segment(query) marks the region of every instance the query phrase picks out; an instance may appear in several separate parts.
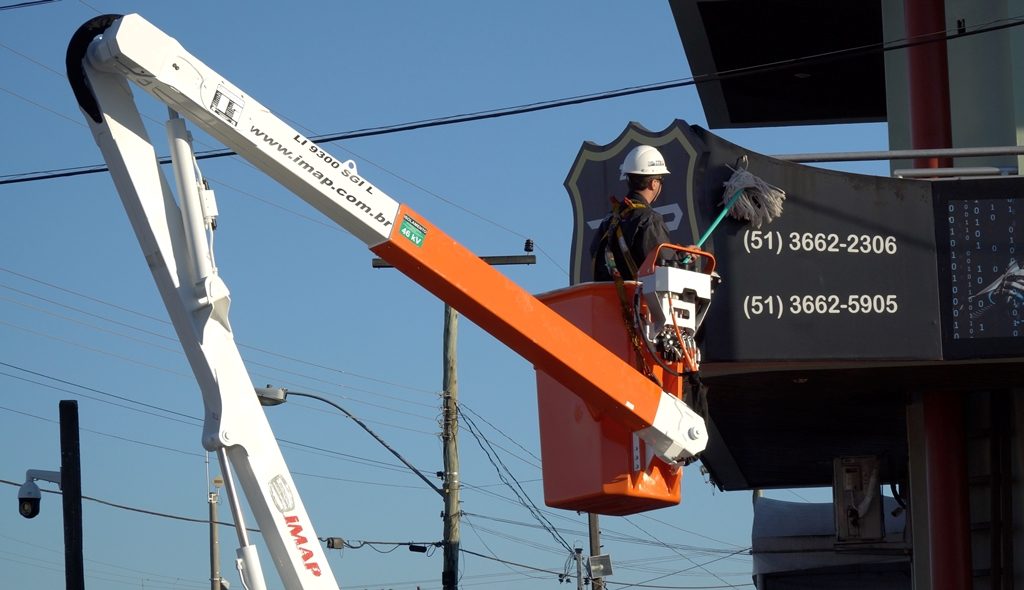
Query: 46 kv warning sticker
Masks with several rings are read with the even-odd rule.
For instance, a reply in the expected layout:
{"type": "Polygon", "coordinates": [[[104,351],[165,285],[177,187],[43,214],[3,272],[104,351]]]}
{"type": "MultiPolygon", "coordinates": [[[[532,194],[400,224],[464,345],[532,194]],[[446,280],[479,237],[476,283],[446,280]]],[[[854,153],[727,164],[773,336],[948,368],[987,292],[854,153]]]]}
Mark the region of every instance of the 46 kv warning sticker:
{"type": "Polygon", "coordinates": [[[400,226],[399,230],[402,235],[418,247],[422,246],[427,232],[426,228],[409,216],[405,215],[400,226]]]}

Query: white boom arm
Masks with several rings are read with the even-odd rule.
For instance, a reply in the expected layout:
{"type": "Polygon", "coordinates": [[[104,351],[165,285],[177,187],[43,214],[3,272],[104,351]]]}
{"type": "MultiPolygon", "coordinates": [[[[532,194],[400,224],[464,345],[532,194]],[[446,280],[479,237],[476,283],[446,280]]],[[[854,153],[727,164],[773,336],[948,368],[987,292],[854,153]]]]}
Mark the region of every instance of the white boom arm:
{"type": "MultiPolygon", "coordinates": [[[[226,478],[233,466],[286,588],[312,590],[338,587],[268,424],[238,350],[228,321],[229,293],[214,264],[206,234],[217,212],[195,165],[190,140],[179,113],[212,135],[368,245],[371,249],[593,405],[637,433],[652,452],[670,464],[689,459],[703,450],[708,440],[703,420],[678,398],[665,392],[629,365],[409,209],[357,174],[354,162],[340,162],[182,48],[179,43],[137,15],[108,15],[86,22],[71,39],[67,56],[68,78],[109,169],[170,317],[200,386],[205,404],[204,448],[218,452],[226,478]],[[172,109],[167,128],[178,191],[178,204],[165,180],[128,85],[130,81],[172,109]]],[[[253,590],[264,587],[254,551],[246,536],[237,497],[231,498],[242,548],[239,552],[244,582],[253,590]]]]}
{"type": "MultiPolygon", "coordinates": [[[[138,17],[127,17],[118,24],[139,23],[138,27],[125,27],[126,36],[112,30],[93,42],[98,31],[88,30],[76,41],[92,55],[80,62],[98,110],[86,113],[92,131],[103,154],[164,303],[200,387],[205,405],[203,447],[218,454],[224,476],[230,478],[232,465],[286,588],[311,590],[339,588],[257,397],[228,323],[229,291],[216,272],[206,236],[203,200],[183,120],[172,117],[167,126],[180,198],[180,210],[158,166],[155,154],[119,63],[111,59],[110,52],[126,41],[154,50],[140,55],[139,60],[185,55],[177,44],[138,17]]],[[[249,590],[266,588],[253,545],[249,541],[237,496],[229,484],[229,497],[240,541],[239,561],[242,577],[249,590]]],[[[181,76],[199,76],[195,69],[185,69],[181,76]]],[[[188,110],[167,97],[172,109],[188,110]]],[[[112,17],[93,25],[111,24],[112,17]]],[[[190,68],[188,61],[179,60],[182,68],[190,68]]]]}

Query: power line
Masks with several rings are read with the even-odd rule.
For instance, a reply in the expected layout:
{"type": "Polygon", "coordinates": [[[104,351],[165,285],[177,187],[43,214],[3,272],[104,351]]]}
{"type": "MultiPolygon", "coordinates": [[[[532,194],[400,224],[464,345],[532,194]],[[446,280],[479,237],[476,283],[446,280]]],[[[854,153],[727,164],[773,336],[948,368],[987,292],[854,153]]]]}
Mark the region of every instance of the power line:
{"type": "MultiPolygon", "coordinates": [[[[203,454],[184,450],[150,443],[91,429],[80,427],[81,431],[126,442],[176,453],[201,458],[206,455],[203,454]]],[[[59,425],[58,421],[0,405],[0,410],[18,414],[59,425]]]]}
{"type": "MultiPolygon", "coordinates": [[[[425,393],[435,394],[436,390],[406,385],[333,367],[284,354],[250,344],[238,343],[239,348],[255,351],[300,364],[343,375],[357,378],[407,390],[425,393]]],[[[166,326],[171,326],[170,322],[163,318],[144,313],[71,289],[4,267],[0,266],[0,272],[4,272],[40,285],[48,287],[116,310],[161,323],[166,326]]],[[[121,325],[171,341],[178,339],[116,321],[69,306],[58,304],[59,305],[121,325]]],[[[359,390],[347,385],[332,383],[339,386],[359,390]]],[[[382,395],[375,391],[361,390],[376,395],[382,395]]],[[[43,299],[41,296],[31,295],[38,298],[43,299]]]]}
{"type": "MultiPolygon", "coordinates": [[[[602,530],[602,538],[619,542],[643,545],[653,545],[661,547],[711,555],[726,554],[733,555],[736,549],[724,549],[677,544],[669,545],[656,539],[650,540],[618,533],[609,534],[602,530]]],[[[462,515],[521,527],[536,528],[543,528],[538,525],[527,522],[483,515],[464,511],[462,515]]],[[[564,534],[583,536],[588,534],[587,530],[563,529],[558,529],[564,534]]]]}
{"type": "Polygon", "coordinates": [[[52,389],[70,394],[80,398],[88,399],[129,410],[184,424],[191,426],[198,426],[198,424],[152,412],[106,400],[91,396],[90,395],[20,376],[0,371],[0,375],[52,389]]]}
{"type": "MultiPolygon", "coordinates": [[[[204,524],[209,524],[210,520],[207,518],[197,518],[171,514],[158,511],[134,507],[84,495],[83,494],[82,498],[89,501],[124,510],[137,513],[180,521],[190,522],[204,524]]],[[[0,479],[0,484],[11,485],[19,488],[22,484],[17,482],[4,479],[0,479]]],[[[40,492],[57,495],[62,495],[62,492],[58,490],[41,489],[40,492]]],[[[215,521],[218,525],[234,527],[234,523],[219,521],[215,521]]],[[[248,531],[259,533],[261,530],[254,528],[249,528],[248,531]]]]}
{"type": "MultiPolygon", "coordinates": [[[[79,429],[84,432],[138,445],[190,456],[202,458],[204,454],[184,450],[146,442],[118,435],[86,428],[79,429]]],[[[293,475],[333,481],[398,488],[421,489],[421,486],[415,486],[383,482],[359,480],[294,471],[293,475]]],[[[55,424],[59,423],[55,420],[4,406],[0,406],[0,410],[6,411],[28,417],[55,424]]],[[[366,466],[382,467],[383,465],[370,463],[366,466]]],[[[283,441],[297,446],[301,443],[290,443],[290,441],[283,441]]]]}
{"type": "MultiPolygon", "coordinates": [[[[204,519],[175,515],[153,510],[149,510],[137,508],[86,496],[85,499],[113,507],[141,513],[151,515],[167,517],[180,520],[198,522],[207,522],[204,519]]],[[[512,539],[520,543],[526,543],[523,539],[513,538],[497,532],[488,530],[484,530],[485,532],[499,536],[508,539],[512,539]]],[[[340,478],[323,476],[305,473],[295,473],[298,475],[306,475],[316,477],[323,477],[328,479],[345,480],[340,478]]],[[[12,410],[10,411],[50,422],[54,421],[37,416],[12,410]]],[[[510,522],[515,523],[513,521],[481,515],[476,515],[478,516],[503,522],[510,522]]],[[[403,543],[387,542],[366,542],[367,545],[378,544],[386,544],[390,545],[403,543]]],[[[117,436],[112,437],[139,443],[139,441],[117,436]]],[[[16,486],[17,483],[9,480],[0,480],[2,482],[16,486]]],[[[173,449],[163,448],[163,449],[177,452],[187,454],[173,449]]],[[[227,522],[218,522],[223,525],[232,525],[227,522]]],[[[108,434],[100,432],[94,432],[103,435],[108,435],[108,434]]],[[[147,446],[154,447],[154,446],[146,444],[141,444],[147,446]]],[[[253,528],[252,532],[259,532],[253,528]]],[[[11,410],[4,408],[0,408],[5,410],[11,410]]],[[[731,556],[734,552],[728,554],[731,556]]]]}
{"type": "MultiPolygon", "coordinates": [[[[664,526],[736,549],[749,550],[749,548],[709,536],[656,519],[647,514],[638,514],[638,516],[664,526]]],[[[635,536],[613,530],[602,526],[602,535],[610,539],[628,543],[664,545],[660,540],[648,541],[635,536]]],[[[517,500],[503,496],[487,489],[483,486],[466,484],[465,487],[515,505],[520,504],[517,500]]],[[[543,528],[539,526],[523,522],[495,518],[464,512],[466,514],[506,523],[532,527],[543,528]]],[[[679,544],[674,546],[684,550],[695,550],[710,553],[720,553],[728,550],[722,549],[704,548],[679,544]]],[[[548,516],[570,522],[574,524],[580,524],[575,520],[565,516],[560,512],[544,511],[548,516]]],[[[580,531],[569,530],[573,534],[584,534],[580,531]]],[[[539,479],[531,481],[543,481],[539,479]]]]}
{"type": "MultiPolygon", "coordinates": [[[[322,143],[412,130],[516,115],[645,93],[678,88],[793,67],[909,48],[918,45],[961,38],[1019,26],[1024,23],[1020,17],[992,21],[969,31],[947,30],[900,41],[883,42],[707,74],[654,84],[629,87],[617,90],[577,96],[516,106],[423,120],[400,124],[311,137],[315,141],[322,143]]],[[[0,177],[0,185],[90,174],[107,170],[106,166],[96,166],[54,170],[35,173],[20,173],[0,177]]],[[[381,169],[443,201],[519,237],[525,237],[521,233],[480,215],[381,167],[381,169]]],[[[235,155],[231,150],[222,149],[196,154],[197,160],[235,155]]],[[[547,251],[537,247],[559,270],[566,271],[547,251]]],[[[169,162],[169,158],[160,158],[161,163],[169,162]]],[[[24,100],[33,101],[11,92],[24,100]]]]}
{"type": "MultiPolygon", "coordinates": [[[[314,141],[322,143],[408,131],[418,129],[517,115],[645,93],[685,87],[708,82],[724,80],[815,63],[820,63],[875,53],[882,53],[940,41],[944,41],[1011,28],[1024,24],[1020,17],[992,21],[969,31],[947,30],[900,41],[883,42],[707,74],[676,80],[535,103],[417,121],[407,123],[311,137],[314,141]]],[[[90,174],[108,170],[105,165],[9,175],[0,178],[0,185],[90,174]]],[[[381,167],[386,172],[445,202],[519,237],[524,235],[508,227],[480,215],[381,167]]],[[[235,155],[231,150],[221,149],[196,154],[196,159],[207,159],[235,155]]],[[[560,270],[565,271],[558,261],[542,248],[537,248],[560,270]]],[[[161,163],[169,162],[169,158],[160,158],[161,163]]],[[[24,100],[31,100],[11,92],[24,100]]]]}
{"type": "MultiPolygon", "coordinates": [[[[198,427],[200,418],[167,410],[140,402],[132,402],[148,407],[167,412],[177,414],[195,421],[190,422],[102,399],[61,387],[0,371],[0,375],[63,392],[79,397],[123,408],[129,410],[188,425],[198,427]]],[[[354,462],[366,466],[406,473],[406,468],[398,465],[379,461],[277,437],[279,443],[296,447],[300,449],[354,462]]],[[[37,376],[119,399],[126,399],[121,396],[38,372],[26,369],[0,361],[0,365],[8,366],[37,376]]],[[[152,447],[188,454],[188,452],[143,442],[114,435],[95,432],[102,435],[152,447]]],[[[0,408],[34,418],[46,420],[42,417],[12,409],[0,408]]],[[[432,474],[424,470],[418,470],[420,474],[432,474]]]]}
{"type": "MultiPolygon", "coordinates": [[[[178,342],[175,338],[120,321],[73,306],[61,303],[45,297],[0,283],[1,288],[66,309],[137,331],[154,337],[173,342],[178,342]]],[[[247,359],[247,364],[264,367],[278,372],[301,376],[322,383],[350,390],[371,394],[378,398],[388,398],[404,403],[433,408],[434,406],[425,402],[412,401],[383,393],[323,379],[310,375],[247,359]]],[[[103,332],[121,337],[182,356],[183,354],[179,347],[166,347],[56,313],[18,301],[0,297],[0,299],[67,321],[75,323],[103,332]]],[[[120,355],[0,320],[0,324],[4,324],[17,329],[110,356],[129,362],[187,377],[191,375],[120,355]]],[[[258,351],[262,353],[334,372],[417,391],[429,391],[349,372],[318,364],[268,350],[239,343],[239,346],[258,351]]],[[[333,393],[323,393],[361,404],[372,406],[426,420],[432,420],[432,418],[383,405],[333,393]]],[[[102,304],[120,307],[79,293],[71,292],[78,296],[85,297],[102,304]]],[[[69,291],[56,285],[38,281],[51,287],[69,291]]],[[[26,275],[15,273],[25,278],[32,279],[26,275]]]]}
{"type": "MultiPolygon", "coordinates": [[[[517,572],[507,563],[503,562],[490,547],[477,531],[475,525],[469,518],[464,521],[466,523],[483,546],[491,555],[494,560],[502,563],[511,573],[517,573],[533,579],[543,579],[537,576],[525,573],[517,572]]],[[[563,575],[569,570],[567,564],[564,571],[560,573],[563,575]]],[[[460,552],[467,551],[460,547],[460,552]]],[[[481,555],[481,556],[486,558],[486,556],[481,555]]],[[[465,569],[462,570],[464,573],[465,569]]]]}
{"type": "MultiPolygon", "coordinates": [[[[398,465],[367,459],[362,457],[277,437],[276,439],[280,444],[289,445],[311,452],[317,452],[322,455],[329,456],[333,458],[351,461],[363,465],[387,470],[405,472],[406,469],[398,465]]],[[[200,425],[175,418],[120,404],[42,382],[0,371],[0,375],[27,382],[70,394],[79,397],[123,408],[129,410],[196,427],[200,425]]],[[[68,381],[73,386],[87,389],[91,388],[68,381]]],[[[192,418],[198,422],[200,418],[192,418]]]]}
{"type": "MultiPolygon", "coordinates": [[[[652,578],[639,583],[628,583],[609,582],[612,584],[618,585],[624,588],[638,587],[643,588],[677,588],[679,587],[657,586],[648,585],[649,583],[655,581],[683,573],[723,560],[738,554],[751,551],[748,549],[741,549],[727,555],[687,568],[652,578]]],[[[726,586],[716,586],[713,588],[736,588],[739,586],[733,585],[726,586]]],[[[752,586],[752,583],[744,585],[752,586]]]]}
{"type": "Polygon", "coordinates": [[[15,365],[0,361],[0,365],[12,369],[24,372],[34,376],[51,380],[62,384],[80,388],[85,390],[91,392],[154,410],[163,412],[198,422],[202,422],[201,418],[139,401],[123,396],[104,391],[94,388],[25,368],[15,365]]]}
{"type": "Polygon", "coordinates": [[[0,6],[0,11],[12,10],[56,2],[60,0],[33,0],[15,4],[0,6]]]}
{"type": "MultiPolygon", "coordinates": [[[[725,584],[729,584],[727,587],[734,588],[737,587],[730,584],[716,573],[710,571],[703,564],[699,564],[690,557],[665,543],[635,523],[627,517],[623,517],[624,520],[648,536],[658,544],[670,550],[714,578],[725,584]]],[[[733,554],[728,552],[727,557],[733,554]]]]}
{"type": "MultiPolygon", "coordinates": [[[[179,521],[208,525],[210,519],[188,517],[152,510],[134,507],[97,498],[83,495],[83,499],[111,507],[132,512],[179,521]]],[[[379,541],[343,539],[346,547],[353,549],[361,548],[365,546],[373,548],[382,545],[390,546],[427,545],[435,545],[436,542],[379,541]]],[[[517,566],[544,572],[557,574],[557,572],[511,562],[506,562],[517,566]]],[[[20,487],[20,483],[0,478],[0,484],[20,487]]],[[[467,550],[463,549],[460,551],[489,559],[499,560],[467,550]]],[[[215,521],[217,525],[235,527],[234,523],[219,521],[215,521]]],[[[57,495],[62,495],[60,491],[42,489],[41,492],[57,495]]],[[[261,533],[260,529],[251,527],[246,530],[255,533],[261,533]]],[[[327,538],[318,538],[323,542],[327,538]]]]}
{"type": "MultiPolygon", "coordinates": [[[[514,438],[510,436],[464,403],[463,401],[460,405],[460,410],[465,409],[484,422],[500,434],[506,439],[514,444],[534,459],[540,463],[541,458],[524,446],[514,438]]],[[[533,464],[528,461],[521,459],[525,462],[539,468],[539,465],[533,464]]],[[[516,456],[514,454],[510,453],[512,456],[516,456]]]]}
{"type": "MultiPolygon", "coordinates": [[[[149,368],[173,374],[180,377],[191,378],[192,374],[179,371],[128,357],[103,349],[83,344],[6,321],[0,319],[0,324],[38,336],[51,339],[90,351],[149,368]]],[[[0,297],[0,301],[4,301],[66,321],[81,325],[91,329],[123,338],[181,356],[185,355],[179,347],[167,347],[115,331],[104,328],[41,308],[35,307],[16,300],[0,297]]],[[[378,398],[386,398],[409,404],[431,408],[435,407],[425,402],[412,401],[395,396],[331,381],[249,359],[244,359],[247,365],[263,367],[278,372],[302,377],[344,389],[371,394],[378,398]]],[[[77,308],[63,304],[0,284],[0,288],[6,288],[47,302],[61,307],[166,340],[176,342],[177,339],[150,331],[77,308]]],[[[356,403],[375,407],[425,420],[433,420],[433,418],[384,405],[366,401],[335,393],[321,392],[327,395],[338,397],[356,403]]],[[[277,380],[277,376],[271,377],[264,376],[272,381],[277,380]]],[[[389,425],[399,429],[404,427],[389,425]]]]}
{"type": "MultiPolygon", "coordinates": [[[[406,469],[398,465],[378,461],[293,441],[287,439],[277,438],[279,444],[291,446],[303,451],[349,461],[365,466],[386,470],[405,473],[406,469]]],[[[140,445],[198,457],[202,457],[203,455],[169,447],[154,444],[109,433],[82,428],[82,431],[140,445]]],[[[372,483],[360,481],[306,473],[295,473],[298,475],[338,481],[344,481],[352,483],[372,483]]],[[[50,422],[56,422],[50,419],[11,408],[0,406],[0,410],[4,410],[29,417],[50,422]]],[[[36,384],[60,390],[73,395],[80,395],[75,392],[32,381],[36,384]]],[[[395,487],[408,487],[412,489],[423,489],[418,486],[405,486],[398,484],[377,484],[395,487]]],[[[8,374],[0,372],[0,375],[19,378],[8,374]]],[[[82,396],[95,401],[101,401],[87,396],[82,396]]],[[[126,409],[140,411],[134,408],[126,407],[126,409]]],[[[156,415],[166,419],[172,418],[156,415]]]]}
{"type": "MultiPolygon", "coordinates": [[[[192,374],[149,363],[112,352],[28,328],[0,319],[0,324],[31,334],[53,340],[144,367],[169,373],[182,378],[191,379],[192,374]]],[[[27,305],[23,303],[0,297],[0,301],[6,301],[68,321],[80,324],[96,330],[118,336],[182,356],[184,353],[178,348],[169,348],[113,331],[104,329],[81,321],[27,305]]],[[[342,388],[368,393],[377,396],[396,400],[406,404],[412,404],[428,407],[434,407],[424,403],[411,401],[381,393],[331,382],[308,375],[250,360],[245,360],[248,365],[261,366],[283,373],[298,375],[342,388]]],[[[354,403],[380,408],[392,413],[397,413],[429,421],[434,419],[426,416],[334,393],[318,392],[334,397],[338,397],[354,403]]],[[[431,436],[435,433],[377,421],[369,421],[376,424],[431,436]]],[[[253,373],[253,375],[261,375],[271,381],[277,381],[278,377],[253,373]]],[[[323,412],[318,408],[309,408],[314,411],[323,412]]],[[[309,388],[315,392],[316,388],[309,388]]]]}
{"type": "Polygon", "coordinates": [[[501,563],[535,571],[555,575],[559,575],[563,572],[541,568],[498,558],[462,548],[460,548],[460,553],[471,555],[482,558],[501,563]]]}
{"type": "MultiPolygon", "coordinates": [[[[884,53],[937,42],[943,42],[1002,30],[1024,25],[1024,16],[995,20],[968,31],[949,29],[915,37],[888,42],[881,42],[716,72],[680,79],[601,92],[507,107],[378,127],[367,128],[310,137],[313,142],[325,143],[505,117],[519,115],[640,94],[681,88],[709,82],[721,81],[799,66],[826,62],[876,53],[884,53]]],[[[0,185],[37,181],[103,172],[109,169],[104,165],[43,172],[31,172],[12,174],[0,180],[0,185]]],[[[196,153],[196,159],[210,159],[237,155],[228,148],[196,153]]],[[[160,158],[160,163],[170,163],[170,157],[160,158]]]]}
{"type": "Polygon", "coordinates": [[[560,556],[564,553],[549,545],[507,533],[487,528],[474,523],[468,524],[476,530],[484,532],[498,538],[513,542],[519,547],[530,547],[542,551],[554,553],[560,556]]]}
{"type": "Polygon", "coordinates": [[[682,532],[706,539],[718,543],[736,548],[740,548],[741,546],[734,543],[723,541],[700,533],[658,520],[647,514],[641,514],[643,513],[637,515],[638,517],[653,521],[658,524],[669,527],[682,532]]]}
{"type": "Polygon", "coordinates": [[[426,472],[415,467],[383,439],[356,416],[343,407],[324,397],[306,392],[301,392],[291,391],[287,394],[294,396],[312,398],[328,404],[335,408],[358,425],[375,439],[419,478],[431,489],[443,497],[445,493],[424,475],[426,472]]]}
{"type": "Polygon", "coordinates": [[[48,71],[49,71],[66,80],[66,74],[47,65],[15,49],[4,43],[0,42],[0,46],[30,62],[48,71]]]}
{"type": "MultiPolygon", "coordinates": [[[[122,361],[139,365],[144,367],[169,373],[179,377],[187,378],[191,376],[185,373],[115,353],[99,348],[83,344],[64,338],[22,326],[2,320],[0,320],[1,324],[20,331],[37,336],[49,339],[92,352],[109,356],[122,361]]],[[[158,346],[151,343],[140,341],[147,345],[154,346],[158,346]]],[[[91,328],[104,331],[94,326],[88,326],[91,328]]],[[[70,321],[75,321],[68,318],[60,318],[70,321]]],[[[129,338],[120,334],[114,333],[119,336],[129,338]]],[[[49,313],[42,310],[36,310],[45,313],[49,313]]]]}
{"type": "MultiPolygon", "coordinates": [[[[87,579],[123,585],[135,588],[142,582],[146,588],[163,588],[180,590],[187,587],[200,588],[209,588],[209,583],[202,585],[196,582],[190,582],[181,578],[174,579],[173,581],[155,580],[114,572],[90,570],[84,573],[87,579]],[[117,579],[116,577],[128,579],[117,579]]],[[[4,557],[0,556],[0,560],[9,561],[21,565],[30,566],[35,570],[45,570],[63,574],[64,570],[64,564],[60,564],[35,557],[27,556],[11,552],[0,551],[17,558],[4,557]]],[[[157,574],[149,574],[161,577],[170,577],[157,574]]]]}
{"type": "Polygon", "coordinates": [[[514,494],[533,517],[550,533],[552,537],[566,549],[571,554],[575,553],[573,547],[569,545],[531,499],[510,471],[490,445],[489,441],[480,433],[472,418],[465,414],[461,414],[465,425],[474,438],[489,461],[495,469],[500,479],[514,494]],[[515,487],[506,479],[506,475],[515,483],[515,487]]]}

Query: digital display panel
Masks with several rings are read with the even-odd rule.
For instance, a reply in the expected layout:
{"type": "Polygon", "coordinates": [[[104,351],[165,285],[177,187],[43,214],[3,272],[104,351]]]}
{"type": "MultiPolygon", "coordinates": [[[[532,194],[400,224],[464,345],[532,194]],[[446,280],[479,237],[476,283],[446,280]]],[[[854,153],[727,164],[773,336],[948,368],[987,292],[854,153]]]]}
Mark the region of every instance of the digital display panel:
{"type": "Polygon", "coordinates": [[[948,358],[1015,356],[1024,351],[1024,253],[1024,197],[1020,179],[942,183],[936,185],[936,223],[944,342],[944,356],[948,358]]]}

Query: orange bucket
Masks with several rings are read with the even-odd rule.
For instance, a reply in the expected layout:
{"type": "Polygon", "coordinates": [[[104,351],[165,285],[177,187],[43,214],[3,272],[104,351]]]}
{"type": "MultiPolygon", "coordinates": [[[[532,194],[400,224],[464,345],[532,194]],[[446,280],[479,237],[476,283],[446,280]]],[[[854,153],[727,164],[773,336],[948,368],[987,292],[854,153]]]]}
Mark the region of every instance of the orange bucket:
{"type": "MultiPolygon", "coordinates": [[[[545,503],[549,507],[609,515],[626,515],[676,505],[680,502],[682,470],[671,466],[649,454],[643,441],[622,426],[603,416],[600,409],[587,404],[543,371],[537,370],[537,389],[545,503]]],[[[636,367],[636,355],[623,322],[622,308],[614,282],[581,284],[539,295],[539,299],[605,347],[636,367]]],[[[644,351],[649,365],[669,393],[681,394],[681,380],[665,371],[644,351]]],[[[639,283],[625,282],[629,303],[639,283]]]]}

